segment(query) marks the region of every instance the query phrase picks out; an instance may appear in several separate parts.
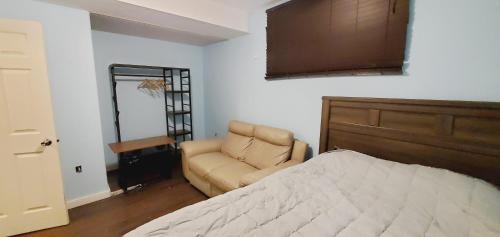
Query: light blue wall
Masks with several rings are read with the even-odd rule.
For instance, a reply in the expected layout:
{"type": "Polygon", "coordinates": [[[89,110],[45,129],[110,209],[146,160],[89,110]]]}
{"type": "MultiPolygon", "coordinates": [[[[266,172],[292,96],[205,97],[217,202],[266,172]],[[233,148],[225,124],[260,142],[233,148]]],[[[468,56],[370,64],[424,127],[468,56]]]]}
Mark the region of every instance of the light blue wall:
{"type": "Polygon", "coordinates": [[[490,101],[500,101],[500,1],[496,0],[413,0],[408,49],[407,70],[405,76],[329,77],[273,81],[264,80],[266,65],[266,15],[262,9],[251,16],[250,35],[206,47],[204,56],[205,70],[205,102],[207,135],[226,134],[228,120],[237,119],[290,129],[295,132],[297,137],[310,143],[316,154],[318,150],[320,128],[321,96],[349,96],[457,100],[490,101]]]}
{"type": "Polygon", "coordinates": [[[55,119],[56,131],[60,140],[60,154],[66,199],[69,200],[84,196],[109,190],[105,174],[104,155],[97,95],[97,90],[90,28],[89,13],[84,11],[28,0],[0,0],[0,18],[5,18],[37,21],[42,23],[44,31],[45,46],[55,119]],[[78,164],[83,166],[83,172],[79,174],[75,173],[75,168],[78,164]]]}
{"type": "Polygon", "coordinates": [[[195,134],[198,139],[215,134],[226,134],[228,120],[237,119],[290,129],[294,131],[297,137],[310,143],[316,153],[318,147],[321,104],[321,96],[354,96],[487,101],[500,101],[500,13],[500,1],[496,0],[421,0],[413,0],[406,76],[346,77],[326,77],[265,82],[266,40],[265,32],[266,16],[263,9],[251,14],[251,34],[203,48],[159,41],[99,32],[91,33],[88,12],[27,0],[0,0],[0,17],[40,21],[44,27],[46,50],[57,132],[61,140],[60,149],[65,187],[66,199],[73,199],[109,190],[106,182],[105,171],[104,145],[114,139],[107,69],[108,64],[117,62],[138,64],[167,65],[193,68],[195,120],[195,134]],[[75,165],[83,165],[83,173],[77,175],[73,170],[75,165]],[[95,68],[91,37],[95,40],[96,64],[95,68]]]}
{"type": "MultiPolygon", "coordinates": [[[[205,138],[203,82],[203,51],[201,47],[143,38],[97,31],[92,31],[99,93],[100,108],[102,117],[102,129],[105,147],[106,163],[109,169],[117,166],[117,158],[106,144],[116,141],[110,79],[108,65],[115,63],[190,68],[192,79],[192,92],[194,135],[195,139],[205,138]]],[[[118,96],[121,115],[121,124],[122,140],[135,139],[165,134],[164,97],[154,98],[137,90],[137,83],[123,82],[118,85],[118,96]]]]}

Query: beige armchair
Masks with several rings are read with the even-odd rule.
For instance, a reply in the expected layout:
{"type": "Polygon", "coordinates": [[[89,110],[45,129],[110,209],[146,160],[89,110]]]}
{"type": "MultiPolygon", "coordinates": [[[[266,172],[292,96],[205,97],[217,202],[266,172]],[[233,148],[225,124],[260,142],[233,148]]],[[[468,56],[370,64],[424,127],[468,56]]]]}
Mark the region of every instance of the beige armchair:
{"type": "Polygon", "coordinates": [[[307,144],[294,139],[293,134],[286,130],[260,125],[255,125],[237,121],[232,121],[229,125],[228,133],[225,138],[184,142],[180,145],[182,152],[182,166],[184,175],[192,185],[196,187],[208,196],[212,197],[237,188],[249,185],[278,171],[304,162],[307,144]]]}

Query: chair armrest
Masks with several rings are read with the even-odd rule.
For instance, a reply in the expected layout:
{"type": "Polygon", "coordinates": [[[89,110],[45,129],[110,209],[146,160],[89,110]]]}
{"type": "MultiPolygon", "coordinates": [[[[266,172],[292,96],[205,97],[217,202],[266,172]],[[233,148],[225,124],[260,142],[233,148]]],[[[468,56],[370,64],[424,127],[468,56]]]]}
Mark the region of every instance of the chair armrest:
{"type": "Polygon", "coordinates": [[[298,140],[295,140],[291,156],[291,160],[302,162],[304,162],[307,150],[308,144],[298,140]]]}
{"type": "Polygon", "coordinates": [[[187,141],[180,144],[180,146],[184,158],[188,158],[201,154],[220,151],[222,145],[223,139],[206,139],[208,140],[187,141]]]}
{"type": "Polygon", "coordinates": [[[302,163],[303,162],[292,160],[290,160],[277,166],[272,167],[260,170],[244,175],[240,180],[240,185],[238,186],[242,187],[247,186],[260,180],[274,173],[292,166],[294,166],[302,163]]]}
{"type": "Polygon", "coordinates": [[[180,143],[180,147],[182,152],[182,168],[184,176],[189,180],[191,180],[191,173],[189,167],[189,163],[188,161],[191,157],[202,154],[207,153],[220,151],[222,145],[223,139],[209,139],[207,140],[188,141],[180,143]]]}

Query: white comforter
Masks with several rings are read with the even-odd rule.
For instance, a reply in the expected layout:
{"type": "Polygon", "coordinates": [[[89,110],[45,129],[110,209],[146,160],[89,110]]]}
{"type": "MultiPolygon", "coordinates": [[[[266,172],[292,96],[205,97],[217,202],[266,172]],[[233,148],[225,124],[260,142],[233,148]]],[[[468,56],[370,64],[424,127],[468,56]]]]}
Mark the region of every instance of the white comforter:
{"type": "Polygon", "coordinates": [[[500,237],[500,191],[494,186],[483,181],[445,170],[415,165],[407,165],[378,159],[351,151],[343,151],[320,155],[301,165],[293,167],[268,177],[257,183],[182,209],[152,221],[127,234],[128,237],[137,236],[398,236],[442,236],[459,237],[463,236],[500,237]]]}

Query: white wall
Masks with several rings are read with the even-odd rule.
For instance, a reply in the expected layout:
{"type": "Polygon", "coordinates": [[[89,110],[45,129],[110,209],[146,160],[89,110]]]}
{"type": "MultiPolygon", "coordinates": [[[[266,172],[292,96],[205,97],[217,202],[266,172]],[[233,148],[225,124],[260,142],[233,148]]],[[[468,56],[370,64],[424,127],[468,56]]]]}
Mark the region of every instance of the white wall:
{"type": "Polygon", "coordinates": [[[89,14],[87,12],[29,0],[0,0],[0,18],[5,18],[37,21],[42,23],[44,30],[45,46],[55,119],[56,131],[60,140],[60,152],[66,200],[69,200],[109,190],[105,174],[104,155],[99,112],[90,26],[89,14]],[[79,174],[75,173],[75,168],[78,164],[83,166],[83,172],[79,174]]]}
{"type": "MultiPolygon", "coordinates": [[[[116,142],[111,91],[111,86],[108,69],[109,65],[115,63],[160,66],[187,68],[191,69],[192,82],[194,138],[205,138],[203,79],[203,49],[200,47],[162,41],[97,31],[92,31],[93,38],[100,106],[102,118],[102,131],[105,145],[106,165],[111,168],[117,165],[117,159],[106,144],[116,142]]],[[[156,99],[141,93],[136,89],[137,84],[125,84],[131,82],[125,82],[119,85],[119,104],[121,112],[121,128],[124,133],[122,139],[137,138],[165,134],[163,97],[156,99]]]]}
{"type": "Polygon", "coordinates": [[[426,0],[412,0],[412,20],[409,27],[408,60],[406,76],[334,77],[324,77],[275,81],[264,80],[266,65],[266,16],[263,9],[250,16],[250,34],[239,38],[206,47],[204,56],[207,135],[226,134],[228,120],[238,119],[290,129],[295,132],[297,137],[310,143],[316,154],[318,150],[321,107],[321,96],[344,96],[460,100],[487,101],[500,101],[500,0],[444,0],[440,1],[426,0]]]}

